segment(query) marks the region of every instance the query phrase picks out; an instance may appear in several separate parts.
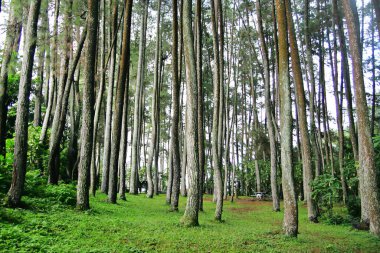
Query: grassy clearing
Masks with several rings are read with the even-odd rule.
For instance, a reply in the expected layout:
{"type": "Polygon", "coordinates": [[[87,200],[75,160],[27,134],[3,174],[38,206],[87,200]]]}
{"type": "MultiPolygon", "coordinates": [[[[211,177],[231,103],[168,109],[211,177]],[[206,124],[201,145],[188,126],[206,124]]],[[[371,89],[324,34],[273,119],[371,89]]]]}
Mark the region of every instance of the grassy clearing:
{"type": "Polygon", "coordinates": [[[91,200],[92,211],[82,212],[56,204],[48,206],[49,202],[36,204],[36,198],[25,197],[26,209],[2,209],[0,217],[0,251],[7,252],[150,252],[154,251],[165,252],[341,252],[380,252],[380,240],[372,236],[366,232],[353,230],[347,225],[310,224],[307,220],[305,208],[300,206],[300,233],[297,239],[287,238],[282,235],[281,227],[282,223],[282,213],[272,213],[270,202],[261,202],[244,199],[240,200],[236,203],[225,202],[223,217],[226,222],[218,223],[213,221],[214,204],[210,201],[211,197],[206,195],[205,211],[200,214],[200,226],[195,228],[184,228],[179,225],[179,221],[183,213],[185,202],[184,198],[180,199],[180,212],[176,213],[169,212],[163,195],[148,200],[143,194],[138,196],[127,196],[128,201],[120,201],[115,205],[110,204],[105,201],[107,195],[99,194],[91,200]]]}

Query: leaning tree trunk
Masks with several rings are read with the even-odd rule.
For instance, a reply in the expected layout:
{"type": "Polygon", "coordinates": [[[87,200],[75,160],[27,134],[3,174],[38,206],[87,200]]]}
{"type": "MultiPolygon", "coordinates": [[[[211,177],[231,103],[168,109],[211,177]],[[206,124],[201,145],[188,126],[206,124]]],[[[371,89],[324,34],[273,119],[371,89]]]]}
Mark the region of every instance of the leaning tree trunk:
{"type": "Polygon", "coordinates": [[[129,80],[130,52],[130,44],[131,22],[131,17],[133,2],[133,0],[125,0],[124,17],[122,41],[122,49],[120,61],[120,67],[118,79],[118,83],[116,93],[115,113],[113,121],[112,132],[112,140],[114,140],[111,144],[110,169],[109,173],[108,196],[108,201],[112,203],[116,203],[117,193],[117,185],[119,149],[120,149],[120,139],[122,122],[123,110],[123,103],[125,94],[126,86],[129,88],[129,83],[127,83],[127,79],[129,80]]]}
{"type": "Polygon", "coordinates": [[[290,0],[286,0],[286,12],[288,29],[291,55],[292,67],[295,85],[297,107],[298,115],[298,120],[301,138],[302,157],[303,169],[303,180],[304,196],[306,200],[308,209],[308,217],[310,221],[314,222],[318,222],[317,217],[317,211],[315,202],[311,196],[312,192],[311,185],[313,179],[312,162],[311,148],[309,135],[307,122],[306,105],[305,93],[302,75],[301,65],[299,55],[292,15],[292,11],[291,7],[290,0]]]}
{"type": "Polygon", "coordinates": [[[187,93],[187,103],[188,113],[186,123],[186,136],[187,154],[188,164],[187,162],[189,185],[186,209],[181,221],[185,226],[198,226],[199,198],[199,168],[198,145],[198,126],[197,117],[198,113],[197,100],[197,90],[198,92],[197,84],[196,65],[194,47],[194,37],[192,27],[191,14],[192,4],[192,0],[188,0],[183,2],[183,38],[185,57],[187,93]]]}
{"type": "Polygon", "coordinates": [[[13,49],[16,48],[17,49],[16,54],[18,50],[19,46],[14,44],[19,44],[19,35],[21,34],[22,24],[21,20],[18,18],[20,14],[16,12],[15,8],[16,2],[14,5],[12,2],[7,26],[7,31],[3,51],[1,68],[0,75],[0,155],[5,155],[6,153],[5,147],[7,131],[6,129],[7,113],[7,88],[9,69],[10,64],[12,57],[13,49]]]}
{"type": "Polygon", "coordinates": [[[287,39],[286,12],[284,0],[276,0],[276,9],[279,38],[282,38],[278,41],[279,55],[279,73],[280,105],[280,122],[281,144],[281,156],[282,178],[282,184],[284,199],[284,227],[285,235],[289,236],[296,237],[298,232],[298,213],[297,200],[295,195],[293,169],[292,158],[292,113],[290,87],[289,73],[288,44],[287,39]]]}
{"type": "Polygon", "coordinates": [[[90,208],[89,201],[89,183],[91,160],[93,144],[93,139],[94,91],[93,87],[95,80],[95,66],[96,58],[97,38],[98,16],[98,6],[99,0],[88,0],[87,29],[88,29],[86,41],[86,62],[84,68],[83,102],[82,113],[81,141],[80,162],[78,170],[77,199],[77,208],[81,210],[86,210],[90,208]]]}
{"type": "Polygon", "coordinates": [[[369,220],[364,222],[370,222],[370,231],[380,237],[380,204],[377,180],[377,170],[375,166],[374,155],[374,149],[371,137],[367,103],[364,83],[364,79],[362,63],[362,57],[360,45],[360,29],[358,25],[358,18],[355,0],[343,0],[343,6],[345,15],[347,22],[349,34],[349,44],[352,57],[353,73],[354,85],[358,123],[359,165],[359,169],[362,176],[359,177],[360,183],[365,191],[361,191],[361,198],[368,200],[363,203],[369,205],[364,207],[362,201],[362,209],[368,209],[369,213],[369,220]]]}
{"type": "Polygon", "coordinates": [[[32,77],[34,58],[37,36],[37,26],[41,3],[41,0],[31,1],[25,35],[25,41],[21,73],[22,73],[19,86],[16,121],[15,132],[14,160],[13,167],[12,181],[7,200],[9,206],[18,206],[20,203],[25,180],[27,157],[28,126],[29,104],[29,99],[32,77]]]}
{"type": "Polygon", "coordinates": [[[58,184],[59,174],[59,167],[60,145],[61,139],[63,134],[63,130],[61,131],[57,130],[60,128],[63,129],[60,125],[61,114],[65,114],[62,109],[63,101],[63,95],[68,77],[70,56],[72,48],[72,37],[71,39],[72,27],[71,22],[72,16],[72,7],[73,1],[71,0],[67,2],[64,19],[65,26],[64,31],[64,36],[63,43],[64,41],[63,51],[65,52],[61,62],[61,69],[60,78],[57,97],[57,103],[55,109],[52,125],[50,141],[49,153],[48,166],[48,184],[58,184]]]}

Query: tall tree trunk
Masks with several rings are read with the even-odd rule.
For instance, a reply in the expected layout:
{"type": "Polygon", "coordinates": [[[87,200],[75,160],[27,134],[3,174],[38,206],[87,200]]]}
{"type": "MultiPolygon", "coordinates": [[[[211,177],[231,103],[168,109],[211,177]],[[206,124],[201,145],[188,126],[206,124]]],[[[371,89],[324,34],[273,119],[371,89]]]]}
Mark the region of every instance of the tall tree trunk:
{"type": "Polygon", "coordinates": [[[44,83],[44,78],[45,58],[45,54],[48,43],[46,45],[47,39],[50,35],[48,33],[48,20],[47,13],[48,9],[47,3],[41,13],[41,27],[40,27],[42,35],[40,36],[41,42],[39,46],[38,61],[38,71],[39,81],[36,85],[35,97],[34,106],[34,113],[33,126],[36,127],[40,125],[41,121],[41,108],[43,100],[43,96],[42,91],[44,83]]]}
{"type": "Polygon", "coordinates": [[[348,55],[346,43],[346,38],[344,32],[343,26],[342,15],[338,8],[338,0],[333,0],[334,19],[337,25],[338,31],[338,35],[340,46],[341,53],[342,71],[345,87],[345,91],[347,103],[347,111],[349,122],[349,128],[350,138],[355,160],[358,161],[358,149],[357,136],[355,127],[355,123],[353,115],[353,108],[351,87],[351,83],[349,70],[348,55]]]}
{"type": "Polygon", "coordinates": [[[276,17],[278,26],[279,38],[282,38],[278,41],[279,55],[279,76],[280,84],[279,82],[280,96],[280,114],[281,150],[282,183],[284,199],[284,227],[285,235],[289,236],[296,237],[298,232],[298,214],[297,199],[295,195],[293,170],[292,157],[292,114],[290,89],[288,49],[287,35],[286,12],[285,4],[283,0],[276,0],[276,17]]]}
{"type": "Polygon", "coordinates": [[[138,154],[139,144],[139,134],[141,126],[141,117],[140,119],[141,111],[141,100],[144,78],[144,68],[146,40],[147,21],[149,0],[142,0],[143,7],[143,11],[141,15],[142,19],[140,30],[141,34],[140,33],[139,52],[138,67],[136,84],[135,95],[134,120],[133,134],[132,141],[132,162],[131,166],[130,189],[130,194],[138,194],[138,180],[139,180],[137,176],[139,163],[138,154]]]}
{"type": "MultiPolygon", "coordinates": [[[[98,74],[100,81],[99,88],[95,104],[94,124],[93,139],[94,146],[98,143],[97,139],[101,106],[102,105],[103,95],[105,87],[105,69],[106,41],[105,18],[106,18],[105,11],[106,13],[105,6],[105,1],[107,0],[102,0],[100,5],[102,5],[100,9],[102,22],[100,28],[101,40],[100,47],[101,45],[100,62],[100,66],[98,66],[99,70],[98,69],[98,74]]],[[[93,148],[92,153],[91,165],[90,174],[90,191],[93,196],[95,196],[97,187],[96,158],[96,150],[97,149],[93,148]]]]}
{"type": "Polygon", "coordinates": [[[204,128],[204,107],[203,103],[204,99],[203,91],[202,70],[202,12],[202,0],[197,0],[196,3],[195,28],[196,28],[196,41],[195,45],[196,53],[196,62],[198,90],[198,134],[199,156],[199,202],[199,208],[202,212],[203,208],[203,190],[205,171],[205,165],[204,128]]]}
{"type": "MultiPolygon", "coordinates": [[[[133,0],[124,0],[124,14],[123,29],[121,49],[120,64],[116,94],[115,109],[115,113],[113,121],[112,132],[111,152],[110,157],[109,173],[108,194],[108,201],[112,203],[116,203],[117,191],[118,162],[120,147],[120,140],[122,124],[124,95],[128,97],[128,94],[124,93],[129,90],[129,78],[130,56],[130,44],[131,22],[133,0]]],[[[128,108],[127,104],[125,108],[128,108]]]]}
{"type": "MultiPolygon", "coordinates": [[[[181,165],[180,156],[179,133],[179,125],[180,103],[180,82],[178,72],[178,9],[178,0],[172,0],[172,11],[173,15],[172,24],[172,38],[173,42],[172,49],[172,112],[171,110],[172,115],[171,134],[170,145],[172,157],[172,173],[173,179],[172,183],[171,206],[171,210],[176,211],[178,210],[178,204],[180,189],[180,179],[181,165]]],[[[182,170],[186,169],[182,166],[182,170]]]]}
{"type": "Polygon", "coordinates": [[[44,143],[46,138],[47,132],[51,116],[51,112],[55,109],[54,102],[55,92],[57,84],[57,47],[58,41],[57,43],[58,37],[58,23],[60,8],[60,0],[55,0],[54,20],[53,35],[53,40],[51,52],[52,59],[51,62],[51,84],[52,84],[49,90],[49,99],[48,104],[44,118],[40,137],[40,143],[44,143]]]}
{"type": "MultiPolygon", "coordinates": [[[[375,123],[376,103],[376,69],[375,48],[375,30],[373,24],[371,27],[371,55],[372,75],[372,91],[371,120],[371,136],[374,137],[375,127],[375,123]]],[[[373,23],[374,21],[373,8],[371,11],[371,22],[373,23]]],[[[380,26],[380,1],[378,1],[379,5],[378,4],[379,14],[379,28],[380,26]]]]}
{"type": "Polygon", "coordinates": [[[68,76],[69,69],[68,69],[71,51],[72,49],[72,40],[71,36],[72,30],[71,18],[72,14],[72,0],[66,1],[66,6],[64,20],[65,27],[64,30],[64,42],[63,51],[65,52],[62,58],[61,65],[60,78],[58,92],[57,103],[55,109],[53,120],[50,141],[49,153],[48,168],[48,184],[57,184],[59,177],[59,165],[60,147],[60,143],[62,136],[63,132],[59,131],[61,114],[65,114],[62,107],[63,101],[63,94],[65,90],[65,87],[68,76]]]}
{"type": "Polygon", "coordinates": [[[222,143],[220,143],[222,133],[219,133],[222,129],[220,125],[222,122],[220,117],[224,114],[220,113],[222,103],[221,98],[222,98],[221,94],[223,91],[222,87],[223,83],[222,76],[223,78],[221,61],[220,57],[223,55],[220,53],[221,47],[221,40],[220,27],[219,23],[224,21],[221,19],[221,15],[222,9],[220,0],[214,0],[211,4],[211,12],[212,10],[211,18],[213,34],[214,62],[213,85],[213,100],[214,104],[213,113],[212,142],[213,169],[214,171],[214,194],[216,202],[215,219],[221,221],[222,217],[223,203],[223,184],[221,172],[221,149],[222,143]]]}
{"type": "MultiPolygon", "coordinates": [[[[337,20],[333,19],[333,39],[334,51],[332,55],[332,53],[330,40],[328,35],[329,52],[331,61],[332,71],[333,86],[334,90],[334,94],[336,109],[336,118],[338,131],[339,149],[338,159],[340,175],[341,184],[342,188],[343,202],[345,205],[348,197],[347,192],[347,188],[345,180],[344,171],[344,136],[342,116],[342,105],[339,98],[339,93],[344,91],[339,91],[338,84],[338,60],[336,30],[335,26],[337,20]]],[[[333,15],[334,14],[336,6],[333,4],[332,9],[333,15]]]]}
{"type": "Polygon", "coordinates": [[[5,147],[7,132],[6,128],[7,114],[7,91],[8,75],[10,70],[9,67],[11,62],[13,50],[15,47],[18,51],[19,46],[14,44],[19,44],[19,37],[20,33],[21,35],[22,23],[19,17],[20,15],[16,10],[17,0],[15,4],[12,0],[8,21],[6,37],[4,43],[1,68],[0,75],[0,154],[5,156],[6,152],[5,147]]]}
{"type": "Polygon", "coordinates": [[[181,221],[186,226],[198,226],[199,199],[199,167],[198,144],[198,126],[197,117],[198,113],[197,100],[198,91],[197,82],[196,65],[194,47],[194,37],[192,27],[191,13],[192,5],[192,0],[188,0],[183,2],[183,39],[185,56],[187,93],[186,99],[188,111],[186,123],[186,138],[187,154],[188,164],[187,162],[189,185],[186,209],[181,221]]]}
{"type": "Polygon", "coordinates": [[[28,126],[29,104],[29,99],[35,51],[37,38],[37,26],[41,3],[41,0],[31,1],[25,35],[25,41],[21,73],[22,73],[19,86],[17,110],[15,133],[14,160],[13,167],[12,181],[7,198],[8,205],[13,206],[18,206],[20,203],[25,180],[27,157],[28,126]]]}
{"type": "Polygon", "coordinates": [[[117,41],[117,31],[118,9],[118,1],[114,0],[112,4],[112,16],[110,28],[111,32],[111,40],[114,45],[110,47],[111,52],[109,53],[111,54],[109,70],[109,77],[107,91],[106,119],[105,123],[104,142],[103,160],[101,190],[104,194],[108,192],[109,168],[110,160],[111,138],[112,114],[113,98],[113,94],[115,78],[115,74],[117,41]]]}
{"type": "Polygon", "coordinates": [[[160,102],[158,94],[159,94],[159,83],[160,79],[159,72],[160,74],[161,54],[160,46],[161,38],[160,24],[161,12],[161,0],[159,0],[158,5],[158,10],[156,26],[156,37],[157,35],[156,44],[155,61],[154,80],[152,98],[152,113],[151,118],[152,132],[150,144],[149,148],[148,161],[146,169],[147,177],[147,197],[152,199],[154,192],[152,167],[157,138],[158,104],[160,102]]]}
{"type": "Polygon", "coordinates": [[[87,57],[84,69],[83,101],[82,114],[81,140],[80,163],[78,169],[77,201],[77,208],[81,210],[86,210],[90,208],[89,201],[89,187],[90,175],[91,157],[93,145],[93,131],[94,99],[95,67],[96,58],[97,38],[98,16],[98,10],[99,0],[88,0],[87,29],[88,29],[86,41],[86,49],[87,57]]]}
{"type": "Polygon", "coordinates": [[[308,209],[308,216],[309,220],[313,222],[317,222],[317,212],[315,203],[311,195],[312,193],[311,185],[313,178],[313,174],[311,160],[311,151],[309,135],[307,123],[306,105],[305,92],[303,82],[301,66],[293,21],[291,5],[290,0],[286,0],[286,11],[288,30],[292,64],[292,67],[295,85],[297,107],[298,116],[298,120],[301,138],[302,157],[303,169],[303,178],[304,196],[306,200],[308,209]]]}
{"type": "Polygon", "coordinates": [[[315,88],[316,86],[315,81],[314,68],[312,50],[311,42],[310,38],[309,17],[310,16],[309,11],[309,0],[305,0],[305,8],[304,12],[305,20],[305,40],[307,68],[307,72],[309,76],[311,88],[310,89],[309,103],[310,105],[310,113],[309,117],[310,121],[310,128],[311,132],[310,137],[312,151],[313,159],[315,162],[315,174],[316,176],[320,175],[320,170],[321,164],[319,152],[316,137],[317,130],[316,132],[315,117],[315,88]]]}
{"type": "Polygon", "coordinates": [[[362,209],[368,209],[369,213],[369,220],[364,222],[370,222],[370,231],[380,237],[380,206],[377,179],[377,172],[374,160],[374,150],[371,138],[365,89],[362,62],[362,56],[360,46],[360,30],[358,24],[358,18],[355,0],[343,0],[343,6],[345,15],[347,22],[349,34],[349,44],[352,57],[354,88],[355,92],[357,115],[358,119],[359,169],[363,175],[359,178],[361,186],[366,190],[361,192],[361,198],[367,200],[362,205],[362,209]]]}

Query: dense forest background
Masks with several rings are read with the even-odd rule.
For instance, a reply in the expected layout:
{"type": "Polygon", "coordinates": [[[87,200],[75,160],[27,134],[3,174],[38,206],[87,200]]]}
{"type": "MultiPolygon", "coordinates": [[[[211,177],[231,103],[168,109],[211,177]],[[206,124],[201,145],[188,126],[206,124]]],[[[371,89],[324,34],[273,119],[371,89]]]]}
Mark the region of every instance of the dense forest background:
{"type": "Polygon", "coordinates": [[[283,211],[283,232],[289,236],[298,236],[298,202],[305,203],[309,222],[352,223],[356,227],[380,236],[380,112],[379,108],[380,48],[380,0],[328,0],[254,0],[169,1],[165,0],[92,0],[84,1],[60,0],[0,1],[0,63],[0,195],[4,202],[0,208],[24,207],[23,197],[37,196],[74,206],[83,211],[91,208],[90,196],[105,193],[110,204],[128,199],[127,193],[134,195],[144,192],[149,199],[165,193],[170,211],[178,211],[180,199],[187,202],[181,223],[187,226],[197,226],[199,213],[203,210],[203,194],[211,194],[215,205],[214,220],[223,221],[223,206],[226,199],[232,202],[242,196],[259,196],[271,201],[273,212],[283,211]],[[335,207],[344,207],[348,215],[336,213],[335,207]]]}

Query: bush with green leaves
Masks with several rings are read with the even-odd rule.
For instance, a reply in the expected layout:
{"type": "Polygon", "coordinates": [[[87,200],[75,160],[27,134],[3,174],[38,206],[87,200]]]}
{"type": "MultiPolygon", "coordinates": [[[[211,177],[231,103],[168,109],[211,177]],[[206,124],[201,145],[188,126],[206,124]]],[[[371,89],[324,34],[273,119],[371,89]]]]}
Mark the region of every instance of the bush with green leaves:
{"type": "Polygon", "coordinates": [[[4,156],[0,155],[0,195],[1,193],[5,194],[7,190],[8,190],[11,183],[13,166],[13,161],[14,153],[13,155],[14,143],[14,139],[7,139],[6,142],[6,156],[4,156]]]}
{"type": "Polygon", "coordinates": [[[312,188],[312,198],[318,203],[318,207],[320,208],[322,212],[328,212],[332,211],[333,205],[333,203],[339,200],[339,192],[341,188],[340,182],[334,177],[329,174],[324,174],[320,176],[319,175],[316,179],[315,178],[311,184],[312,188]]]}

